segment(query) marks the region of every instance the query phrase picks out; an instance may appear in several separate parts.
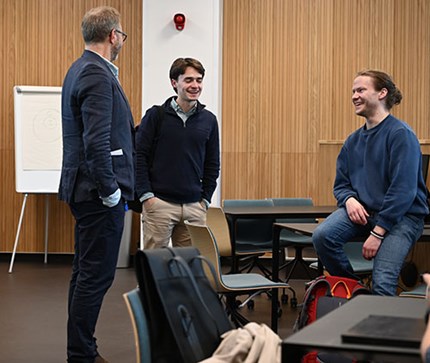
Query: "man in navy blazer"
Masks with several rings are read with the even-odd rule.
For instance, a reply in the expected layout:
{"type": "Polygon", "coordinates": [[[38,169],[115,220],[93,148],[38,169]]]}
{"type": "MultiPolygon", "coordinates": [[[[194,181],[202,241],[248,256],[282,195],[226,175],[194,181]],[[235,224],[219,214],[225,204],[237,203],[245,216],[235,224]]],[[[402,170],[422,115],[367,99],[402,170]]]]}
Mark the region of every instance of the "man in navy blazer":
{"type": "Polygon", "coordinates": [[[107,362],[98,353],[94,332],[101,305],[105,294],[113,282],[122,234],[127,200],[134,199],[134,123],[129,104],[118,80],[118,69],[112,62],[116,60],[127,36],[122,30],[120,15],[116,9],[104,6],[92,9],[85,14],[81,26],[86,48],[82,56],[72,64],[64,80],[62,91],[63,162],[59,192],[59,199],[67,202],[76,221],[75,230],[75,253],[69,292],[67,335],[67,355],[69,363],[82,363],[107,362]]]}

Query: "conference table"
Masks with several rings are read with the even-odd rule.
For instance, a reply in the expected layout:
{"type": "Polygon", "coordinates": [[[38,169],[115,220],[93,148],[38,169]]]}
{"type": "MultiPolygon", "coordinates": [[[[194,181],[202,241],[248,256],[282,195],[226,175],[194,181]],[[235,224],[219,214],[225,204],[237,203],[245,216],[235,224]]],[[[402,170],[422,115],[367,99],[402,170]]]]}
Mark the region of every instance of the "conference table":
{"type": "MultiPolygon", "coordinates": [[[[237,220],[242,219],[258,219],[271,218],[275,219],[288,218],[325,218],[338,208],[332,205],[330,206],[254,206],[250,207],[246,206],[224,207],[223,209],[229,224],[231,246],[232,250],[232,272],[238,272],[237,260],[235,256],[236,232],[237,220]]],[[[278,281],[279,261],[279,231],[274,227],[273,251],[272,260],[272,274],[273,281],[278,281]]],[[[272,302],[271,327],[274,332],[277,332],[278,324],[278,289],[272,289],[272,302]]]]}
{"type": "Polygon", "coordinates": [[[403,362],[408,363],[421,362],[419,348],[411,346],[401,346],[402,344],[387,343],[384,335],[383,341],[377,344],[373,341],[346,342],[342,339],[342,335],[357,324],[361,322],[370,315],[379,315],[400,318],[411,318],[418,319],[414,331],[418,339],[425,330],[424,317],[427,306],[427,300],[423,299],[395,297],[387,297],[371,295],[360,295],[355,297],[348,302],[295,333],[282,341],[282,363],[300,362],[303,355],[310,351],[314,351],[330,353],[340,353],[345,356],[361,361],[394,362],[403,362]]]}

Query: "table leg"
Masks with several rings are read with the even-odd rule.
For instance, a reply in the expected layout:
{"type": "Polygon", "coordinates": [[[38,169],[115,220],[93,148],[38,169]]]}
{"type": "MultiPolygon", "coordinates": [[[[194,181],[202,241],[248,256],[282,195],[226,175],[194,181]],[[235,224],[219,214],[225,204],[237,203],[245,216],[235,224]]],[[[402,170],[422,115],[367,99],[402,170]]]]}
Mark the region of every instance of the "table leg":
{"type": "Polygon", "coordinates": [[[320,259],[319,260],[319,256],[317,262],[317,267],[318,275],[321,276],[322,276],[324,272],[324,268],[322,263],[320,259]]]}
{"type": "MultiPolygon", "coordinates": [[[[273,235],[272,258],[272,278],[274,282],[279,282],[279,250],[280,228],[274,225],[273,230],[273,235]]],[[[277,333],[278,327],[278,289],[274,288],[272,291],[271,327],[274,332],[277,333]]]]}

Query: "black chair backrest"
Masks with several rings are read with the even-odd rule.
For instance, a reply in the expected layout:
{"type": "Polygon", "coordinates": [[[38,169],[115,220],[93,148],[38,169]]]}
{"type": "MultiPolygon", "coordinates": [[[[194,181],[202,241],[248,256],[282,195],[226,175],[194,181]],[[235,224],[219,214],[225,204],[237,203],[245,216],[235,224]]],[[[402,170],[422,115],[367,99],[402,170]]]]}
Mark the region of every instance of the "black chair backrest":
{"type": "MultiPolygon", "coordinates": [[[[272,241],[273,228],[274,218],[245,218],[243,219],[238,219],[236,229],[236,242],[239,243],[268,242],[272,241]]],[[[232,199],[223,201],[224,207],[273,207],[273,201],[266,199],[258,199],[252,200],[232,199]]]]}
{"type": "Polygon", "coordinates": [[[430,155],[428,154],[422,154],[422,172],[424,180],[427,183],[428,172],[429,168],[430,155]]]}

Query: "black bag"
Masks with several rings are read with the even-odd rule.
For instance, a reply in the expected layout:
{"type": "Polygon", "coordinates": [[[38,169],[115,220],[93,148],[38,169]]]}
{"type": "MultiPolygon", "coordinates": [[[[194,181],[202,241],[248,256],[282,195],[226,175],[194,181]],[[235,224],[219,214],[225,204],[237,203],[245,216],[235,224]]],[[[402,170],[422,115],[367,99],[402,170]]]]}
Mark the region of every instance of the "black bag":
{"type": "Polygon", "coordinates": [[[233,328],[221,303],[205,274],[202,264],[202,257],[197,249],[193,247],[184,247],[180,248],[166,248],[146,250],[139,250],[136,255],[136,270],[139,286],[144,293],[144,307],[148,317],[151,343],[151,353],[154,363],[171,362],[193,363],[210,357],[218,346],[221,340],[220,335],[233,328]]]}
{"type": "MultiPolygon", "coordinates": [[[[156,147],[159,139],[161,131],[161,127],[164,117],[164,111],[163,106],[157,106],[157,119],[155,125],[156,126],[151,149],[151,153],[149,159],[148,166],[150,167],[152,165],[156,147]]],[[[142,213],[143,209],[143,204],[140,200],[136,192],[135,191],[134,199],[127,202],[129,209],[137,213],[142,213]]],[[[135,133],[137,134],[140,124],[135,126],[135,133]]]]}

